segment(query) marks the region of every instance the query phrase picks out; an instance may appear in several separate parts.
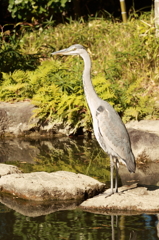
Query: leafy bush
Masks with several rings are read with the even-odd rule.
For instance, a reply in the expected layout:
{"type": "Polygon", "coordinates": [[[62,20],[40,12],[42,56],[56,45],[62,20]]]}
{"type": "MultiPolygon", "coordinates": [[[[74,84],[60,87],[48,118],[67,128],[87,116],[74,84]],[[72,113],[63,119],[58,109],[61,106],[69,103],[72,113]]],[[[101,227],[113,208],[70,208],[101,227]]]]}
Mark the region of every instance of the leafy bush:
{"type": "Polygon", "coordinates": [[[119,113],[125,122],[134,119],[138,120],[145,119],[157,119],[159,116],[159,110],[157,103],[159,100],[158,90],[159,76],[159,62],[158,58],[159,50],[159,41],[155,35],[155,30],[151,22],[147,22],[142,15],[140,20],[132,20],[125,24],[117,23],[114,24],[110,21],[98,20],[90,21],[86,23],[81,20],[80,22],[74,22],[64,25],[58,25],[55,29],[48,25],[46,28],[30,29],[22,28],[23,35],[18,36],[19,42],[19,48],[23,55],[32,53],[36,54],[40,52],[41,56],[40,60],[42,64],[34,71],[23,71],[17,70],[10,74],[3,73],[1,80],[0,98],[4,101],[30,99],[39,107],[36,114],[40,116],[43,121],[50,119],[53,121],[59,120],[74,128],[74,133],[80,126],[87,130],[91,129],[91,117],[84,97],[81,77],[83,68],[83,60],[79,57],[64,57],[56,56],[50,61],[50,53],[56,49],[58,50],[67,47],[72,44],[79,43],[85,46],[90,54],[92,61],[92,79],[96,90],[100,97],[110,102],[119,113]]]}
{"type": "Polygon", "coordinates": [[[1,31],[0,38],[0,72],[12,72],[16,69],[20,69],[25,70],[27,69],[34,70],[39,63],[39,60],[40,54],[36,52],[34,55],[32,51],[32,54],[24,53],[22,48],[21,47],[21,37],[16,30],[16,29],[11,30],[13,31],[7,30],[4,29],[9,25],[5,25],[7,26],[0,26],[1,31]]]}
{"type": "Polygon", "coordinates": [[[39,57],[36,55],[25,55],[21,53],[18,49],[13,47],[8,44],[6,44],[4,49],[4,44],[0,51],[0,71],[7,72],[12,72],[16,69],[35,69],[38,64],[39,60],[39,57]]]}
{"type": "Polygon", "coordinates": [[[44,61],[34,72],[30,71],[25,72],[20,70],[14,71],[12,74],[2,73],[3,76],[1,84],[0,93],[1,100],[6,101],[22,100],[27,99],[32,99],[32,102],[38,107],[35,116],[38,115],[43,122],[47,121],[48,119],[54,121],[60,121],[65,123],[69,126],[74,126],[74,132],[80,127],[87,127],[90,123],[90,118],[86,112],[88,112],[87,106],[83,94],[83,88],[79,82],[79,75],[75,79],[71,72],[67,75],[69,64],[62,64],[56,61],[44,61]]]}
{"type": "Polygon", "coordinates": [[[43,19],[47,17],[49,17],[52,13],[52,15],[58,12],[62,11],[65,6],[66,2],[68,2],[68,0],[47,0],[49,1],[42,0],[44,1],[38,0],[15,0],[9,0],[8,10],[10,11],[13,18],[18,18],[19,20],[28,21],[35,19],[39,19],[39,21],[41,17],[43,19]]]}

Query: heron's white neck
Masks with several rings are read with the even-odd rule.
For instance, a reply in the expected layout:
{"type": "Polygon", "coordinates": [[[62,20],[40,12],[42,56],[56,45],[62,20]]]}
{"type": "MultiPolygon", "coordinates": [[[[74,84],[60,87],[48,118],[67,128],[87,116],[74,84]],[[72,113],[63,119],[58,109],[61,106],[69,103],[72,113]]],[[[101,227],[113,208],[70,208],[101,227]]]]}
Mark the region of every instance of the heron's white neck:
{"type": "Polygon", "coordinates": [[[86,96],[87,102],[89,106],[90,109],[97,104],[97,101],[98,97],[96,93],[92,84],[90,73],[91,71],[91,62],[89,54],[86,52],[85,52],[80,56],[83,58],[84,62],[83,80],[84,91],[86,96]]]}

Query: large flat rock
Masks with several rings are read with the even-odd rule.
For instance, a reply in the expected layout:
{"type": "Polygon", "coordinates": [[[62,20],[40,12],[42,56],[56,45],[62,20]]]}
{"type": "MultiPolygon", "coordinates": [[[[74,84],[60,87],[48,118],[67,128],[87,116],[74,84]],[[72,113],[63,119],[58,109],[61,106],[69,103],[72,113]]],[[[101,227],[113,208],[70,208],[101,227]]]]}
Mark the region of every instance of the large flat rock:
{"type": "Polygon", "coordinates": [[[136,212],[155,213],[159,212],[159,188],[153,189],[148,189],[147,187],[137,186],[137,184],[134,184],[130,186],[124,186],[120,188],[119,189],[119,194],[117,193],[112,195],[108,197],[106,197],[110,190],[110,189],[99,195],[85,201],[80,205],[81,208],[86,210],[100,212],[108,212],[112,211],[117,212],[127,212],[131,213],[136,212]]]}
{"type": "Polygon", "coordinates": [[[76,174],[71,172],[63,171],[56,172],[50,173],[45,172],[41,172],[27,173],[16,174],[6,175],[0,178],[0,188],[1,192],[10,193],[17,197],[25,199],[37,201],[56,200],[79,200],[79,199],[83,200],[103,192],[105,188],[105,184],[101,183],[98,181],[92,178],[82,174],[76,174]]]}

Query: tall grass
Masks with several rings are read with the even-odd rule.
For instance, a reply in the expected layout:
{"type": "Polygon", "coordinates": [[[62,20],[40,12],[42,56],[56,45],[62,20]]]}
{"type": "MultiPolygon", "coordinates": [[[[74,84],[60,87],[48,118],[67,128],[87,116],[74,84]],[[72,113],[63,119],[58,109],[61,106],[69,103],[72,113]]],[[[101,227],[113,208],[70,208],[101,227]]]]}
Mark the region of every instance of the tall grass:
{"type": "MultiPolygon", "coordinates": [[[[15,72],[11,69],[13,73],[5,73],[1,79],[0,99],[4,101],[11,100],[20,100],[26,98],[32,99],[39,107],[38,114],[44,121],[48,118],[53,120],[60,119],[69,125],[73,126],[74,132],[80,127],[84,127],[87,131],[90,127],[90,115],[87,106],[84,102],[81,78],[83,67],[83,60],[79,57],[50,57],[51,52],[64,48],[76,43],[82,44],[87,48],[92,60],[92,77],[95,88],[99,95],[104,99],[110,102],[117,110],[125,122],[134,119],[138,120],[145,119],[157,119],[159,116],[159,110],[158,106],[159,96],[158,92],[159,88],[159,62],[158,58],[159,52],[159,39],[156,38],[153,20],[150,15],[143,15],[138,19],[132,19],[125,23],[114,22],[102,19],[96,19],[85,22],[81,19],[81,21],[72,21],[66,24],[60,24],[55,27],[49,25],[45,28],[41,26],[37,29],[22,27],[20,32],[16,33],[18,53],[24,56],[36,56],[37,53],[39,57],[37,64],[41,64],[33,73],[22,66],[15,67],[15,72]],[[17,73],[17,69],[24,70],[17,73]]],[[[12,39],[6,43],[13,47],[12,39]]],[[[5,67],[1,65],[1,70],[7,72],[5,67]]],[[[3,45],[7,44],[3,42],[3,45]]]]}

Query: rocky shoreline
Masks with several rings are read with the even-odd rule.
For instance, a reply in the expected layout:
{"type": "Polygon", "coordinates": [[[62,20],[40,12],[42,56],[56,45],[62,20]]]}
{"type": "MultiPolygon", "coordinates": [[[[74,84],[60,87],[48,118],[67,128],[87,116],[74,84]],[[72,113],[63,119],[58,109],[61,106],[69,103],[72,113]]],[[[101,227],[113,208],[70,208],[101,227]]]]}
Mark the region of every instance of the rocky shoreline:
{"type": "MultiPolygon", "coordinates": [[[[149,185],[138,185],[137,182],[128,186],[123,178],[128,174],[131,182],[135,181],[133,176],[126,172],[124,166],[119,167],[119,173],[125,185],[119,189],[122,194],[115,194],[105,199],[107,192],[105,184],[82,174],[76,174],[71,172],[61,171],[50,173],[45,172],[23,173],[15,166],[0,163],[0,202],[28,216],[37,216],[60,209],[73,209],[78,206],[86,211],[101,212],[108,212],[112,211],[117,213],[122,212],[128,213],[133,212],[159,213],[159,207],[158,201],[159,195],[159,186],[153,186],[153,190],[149,185]]],[[[6,139],[9,137],[19,140],[28,137],[42,137],[67,136],[71,133],[71,129],[65,129],[60,123],[56,125],[48,122],[45,126],[37,126],[38,119],[33,118],[35,108],[30,102],[26,101],[12,104],[0,102],[0,131],[1,139],[6,139]]],[[[138,122],[137,121],[126,124],[130,137],[133,152],[138,163],[142,162],[143,159],[149,162],[158,163],[159,157],[159,120],[145,120],[138,122]]],[[[142,173],[138,176],[141,170],[137,168],[136,175],[139,179],[142,174],[142,178],[149,182],[148,175],[143,176],[142,173]]],[[[157,172],[158,165],[155,165],[156,172],[150,168],[154,173],[154,177],[157,172]]]]}
{"type": "MultiPolygon", "coordinates": [[[[22,101],[24,102],[8,103],[4,102],[0,102],[0,134],[1,138],[8,138],[6,137],[15,138],[20,138],[18,137],[27,138],[46,138],[46,137],[50,138],[57,137],[68,136],[72,134],[72,129],[65,128],[65,126],[61,123],[55,123],[47,122],[42,125],[38,125],[39,119],[34,118],[34,112],[36,107],[28,101],[22,101]]],[[[129,133],[130,138],[133,152],[135,156],[136,160],[139,159],[145,158],[149,161],[155,161],[159,160],[159,120],[143,120],[139,122],[137,121],[133,121],[126,124],[127,129],[129,133]]]]}
{"type": "Polygon", "coordinates": [[[30,101],[24,101],[22,102],[13,102],[15,103],[0,102],[0,137],[28,137],[32,138],[37,137],[48,137],[69,135],[74,131],[70,128],[66,128],[61,122],[53,123],[48,121],[42,124],[38,123],[42,121],[35,117],[35,112],[37,108],[37,107],[33,105],[30,101]]]}
{"type": "Polygon", "coordinates": [[[159,205],[158,201],[159,195],[159,187],[155,186],[144,186],[134,183],[130,185],[126,185],[119,188],[119,194],[114,194],[108,197],[106,197],[110,190],[111,189],[106,189],[106,185],[92,178],[82,174],[77,174],[65,171],[61,171],[50,173],[43,172],[23,173],[17,167],[10,165],[0,164],[0,202],[13,209],[27,216],[38,216],[47,214],[59,210],[74,209],[77,207],[81,208],[87,211],[98,213],[108,213],[112,212],[117,214],[122,213],[126,214],[149,213],[159,213],[159,205]]]}

